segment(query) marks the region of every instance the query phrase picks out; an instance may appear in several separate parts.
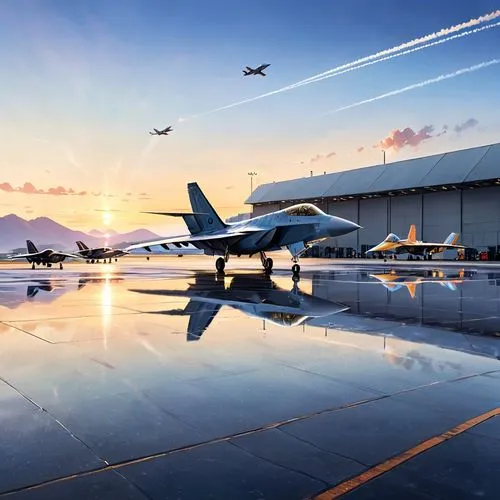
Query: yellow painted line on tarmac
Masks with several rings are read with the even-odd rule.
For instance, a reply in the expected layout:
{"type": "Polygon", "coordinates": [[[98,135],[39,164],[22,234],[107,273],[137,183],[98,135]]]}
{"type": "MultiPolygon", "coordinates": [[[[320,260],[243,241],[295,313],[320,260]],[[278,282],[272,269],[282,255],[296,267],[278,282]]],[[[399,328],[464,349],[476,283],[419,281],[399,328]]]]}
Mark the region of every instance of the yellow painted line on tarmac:
{"type": "Polygon", "coordinates": [[[466,421],[446,432],[440,435],[431,438],[404,452],[380,464],[376,465],[355,477],[345,481],[332,488],[321,493],[313,497],[314,500],[331,500],[336,499],[353,490],[363,485],[379,476],[393,469],[403,463],[428,450],[480,424],[493,417],[500,415],[500,408],[496,408],[466,421]]]}

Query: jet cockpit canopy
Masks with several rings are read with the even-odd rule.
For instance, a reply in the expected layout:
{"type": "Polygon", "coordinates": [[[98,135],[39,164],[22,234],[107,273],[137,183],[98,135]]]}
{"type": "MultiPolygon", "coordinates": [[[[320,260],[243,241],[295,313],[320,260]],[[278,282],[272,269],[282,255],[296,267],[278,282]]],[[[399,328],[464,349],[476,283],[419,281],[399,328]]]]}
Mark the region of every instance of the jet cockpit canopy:
{"type": "Polygon", "coordinates": [[[286,208],[285,211],[286,214],[292,216],[315,216],[324,214],[320,209],[313,205],[307,203],[303,203],[286,208]]]}

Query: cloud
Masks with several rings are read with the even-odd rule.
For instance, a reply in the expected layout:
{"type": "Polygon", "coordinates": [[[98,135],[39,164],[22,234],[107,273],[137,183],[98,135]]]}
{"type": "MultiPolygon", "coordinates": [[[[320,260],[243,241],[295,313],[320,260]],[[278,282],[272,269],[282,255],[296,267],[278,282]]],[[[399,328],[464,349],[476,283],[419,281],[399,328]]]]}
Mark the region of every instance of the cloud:
{"type": "Polygon", "coordinates": [[[329,158],[336,155],[336,152],[331,152],[329,153],[324,155],[320,154],[318,154],[309,160],[310,163],[312,163],[325,159],[329,158]]]}
{"type": "Polygon", "coordinates": [[[14,188],[8,183],[1,183],[0,186],[0,190],[2,190],[8,192],[13,192],[14,190],[14,188]]]}
{"type": "Polygon", "coordinates": [[[71,188],[67,189],[62,186],[51,187],[46,190],[36,188],[31,182],[26,182],[20,187],[13,187],[9,182],[0,183],[0,190],[6,192],[16,192],[31,195],[35,194],[40,195],[66,196],[70,195],[71,196],[76,195],[83,196],[88,195],[86,191],[75,192],[75,190],[71,188]]]}
{"type": "Polygon", "coordinates": [[[235,187],[232,185],[228,186],[226,186],[225,189],[227,190],[231,190],[235,187]]]}
{"type": "Polygon", "coordinates": [[[433,137],[431,133],[435,128],[431,125],[427,125],[417,132],[415,132],[412,128],[408,127],[402,130],[398,129],[393,130],[390,134],[376,145],[374,146],[381,149],[388,150],[392,148],[394,151],[398,151],[406,146],[417,147],[420,143],[433,137]]]}
{"type": "Polygon", "coordinates": [[[149,193],[143,192],[138,195],[140,196],[149,196],[149,193]]]}
{"type": "Polygon", "coordinates": [[[364,150],[364,146],[361,146],[357,148],[357,152],[359,153],[363,151],[364,150]]]}
{"type": "Polygon", "coordinates": [[[142,200],[151,200],[151,197],[147,196],[141,196],[137,199],[142,200]]]}
{"type": "Polygon", "coordinates": [[[455,126],[453,130],[457,133],[460,133],[465,130],[477,126],[479,122],[475,119],[474,118],[470,118],[463,123],[455,126]]]}

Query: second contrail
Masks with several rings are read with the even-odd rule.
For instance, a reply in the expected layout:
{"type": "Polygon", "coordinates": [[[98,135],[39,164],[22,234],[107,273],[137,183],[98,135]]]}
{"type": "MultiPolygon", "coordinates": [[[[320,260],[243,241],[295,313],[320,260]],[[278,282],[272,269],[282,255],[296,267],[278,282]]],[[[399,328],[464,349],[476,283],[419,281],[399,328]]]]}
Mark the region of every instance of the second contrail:
{"type": "Polygon", "coordinates": [[[383,99],[409,91],[446,80],[451,79],[464,74],[473,72],[500,63],[500,59],[494,59],[485,62],[455,71],[451,73],[441,75],[435,78],[416,83],[408,86],[385,93],[381,95],[353,103],[349,105],[341,107],[332,111],[325,113],[325,115],[335,113],[346,110],[383,99]]]}
{"type": "Polygon", "coordinates": [[[187,121],[191,119],[197,118],[252,102],[296,88],[349,72],[384,61],[398,57],[453,40],[499,26],[499,22],[459,33],[459,31],[491,21],[500,17],[500,9],[491,13],[468,21],[410,41],[399,45],[353,61],[300,81],[270,92],[188,117],[179,119],[179,121],[187,121]],[[454,35],[445,37],[451,33],[455,33],[454,35]]]}

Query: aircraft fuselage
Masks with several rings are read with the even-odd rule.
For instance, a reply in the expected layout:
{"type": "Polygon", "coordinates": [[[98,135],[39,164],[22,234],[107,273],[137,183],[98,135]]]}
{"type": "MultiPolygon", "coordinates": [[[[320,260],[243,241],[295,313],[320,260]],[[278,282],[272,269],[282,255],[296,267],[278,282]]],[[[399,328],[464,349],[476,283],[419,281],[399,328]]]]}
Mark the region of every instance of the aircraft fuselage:
{"type": "Polygon", "coordinates": [[[201,243],[196,242],[194,245],[204,250],[205,254],[214,255],[224,255],[226,250],[232,255],[251,255],[261,252],[277,250],[301,241],[305,244],[321,239],[343,235],[360,227],[350,221],[323,213],[310,216],[300,216],[288,215],[285,210],[264,215],[245,221],[232,224],[226,229],[227,233],[243,231],[250,229],[255,230],[242,237],[236,237],[228,243],[221,241],[213,240],[201,243]]]}
{"type": "Polygon", "coordinates": [[[55,263],[59,263],[65,260],[66,256],[55,253],[55,251],[51,249],[47,249],[32,257],[25,257],[29,263],[36,263],[37,265],[50,263],[51,264],[55,263]]]}

